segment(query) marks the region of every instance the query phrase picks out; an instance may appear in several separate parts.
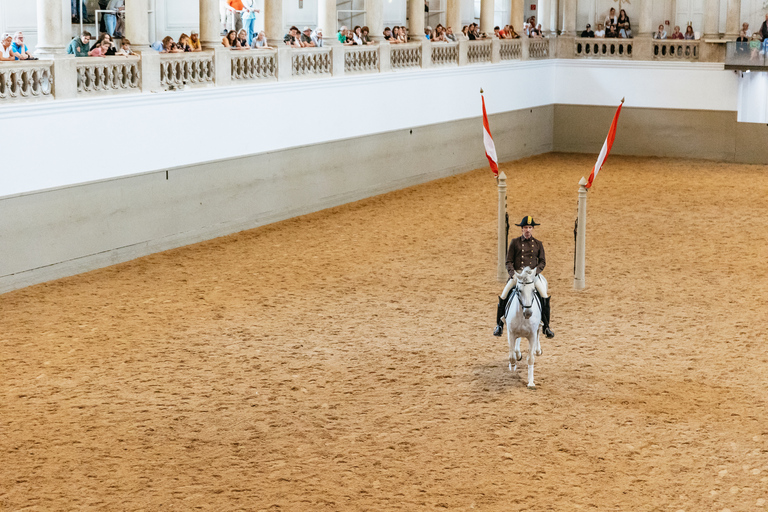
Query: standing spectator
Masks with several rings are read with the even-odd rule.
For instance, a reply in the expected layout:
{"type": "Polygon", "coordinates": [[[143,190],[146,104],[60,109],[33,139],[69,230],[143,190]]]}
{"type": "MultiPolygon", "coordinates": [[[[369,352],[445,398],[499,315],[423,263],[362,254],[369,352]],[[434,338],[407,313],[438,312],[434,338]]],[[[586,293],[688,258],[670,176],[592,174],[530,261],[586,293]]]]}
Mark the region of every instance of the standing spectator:
{"type": "Polygon", "coordinates": [[[468,25],[464,25],[466,26],[463,26],[461,31],[464,36],[464,37],[468,38],[468,32],[469,28],[468,25]]]}
{"type": "Polygon", "coordinates": [[[312,31],[309,26],[305,26],[300,37],[301,37],[302,46],[307,47],[315,47],[316,45],[312,38],[312,31]]]}
{"type": "Polygon", "coordinates": [[[604,38],[605,36],[605,29],[604,31],[602,22],[597,24],[597,29],[594,33],[594,37],[597,38],[604,38]]]}
{"type": "Polygon", "coordinates": [[[192,31],[190,35],[189,42],[190,47],[192,52],[197,52],[202,51],[201,41],[200,41],[198,31],[192,31]]]}
{"type": "Polygon", "coordinates": [[[322,28],[317,27],[315,30],[311,35],[311,39],[314,44],[314,46],[319,47],[323,47],[323,33],[322,28]]]}
{"type": "Polygon", "coordinates": [[[582,31],[581,36],[583,38],[593,38],[595,37],[595,33],[591,29],[591,25],[586,23],[586,27],[584,31],[582,31]]]}
{"type": "Polygon", "coordinates": [[[73,39],[70,43],[67,48],[67,53],[73,55],[77,57],[87,57],[89,52],[91,35],[88,31],[84,31],[80,36],[73,39]]]}
{"type": "Polygon", "coordinates": [[[680,27],[675,25],[673,33],[669,38],[670,39],[684,39],[684,35],[680,32],[680,27]]]}
{"type": "Polygon", "coordinates": [[[105,25],[106,31],[110,36],[114,36],[117,23],[117,12],[124,11],[124,4],[125,0],[110,0],[107,5],[107,9],[111,11],[115,11],[115,13],[103,13],[103,20],[105,25]]]}
{"type": "Polygon", "coordinates": [[[505,37],[504,36],[499,26],[495,26],[494,29],[494,34],[495,38],[499,39],[503,39],[505,37]]]}
{"type": "Polygon", "coordinates": [[[256,8],[256,0],[243,0],[243,11],[242,18],[244,26],[247,32],[247,42],[249,46],[252,46],[252,42],[256,34],[255,30],[256,14],[260,12],[260,10],[256,8]]]}
{"type": "Polygon", "coordinates": [[[389,43],[393,43],[396,39],[396,38],[392,33],[392,29],[389,27],[385,27],[383,32],[384,40],[389,43]]]}
{"type": "Polygon", "coordinates": [[[469,40],[476,40],[477,36],[475,32],[475,24],[471,23],[468,28],[468,32],[467,35],[469,40]]]}
{"type": "Polygon", "coordinates": [[[80,8],[82,8],[82,13],[83,23],[88,22],[88,17],[87,8],[85,0],[71,0],[71,13],[72,23],[80,23],[80,8]]]}
{"type": "Polygon", "coordinates": [[[760,34],[761,39],[765,40],[768,36],[768,14],[766,14],[765,19],[765,20],[762,24],[759,32],[760,34]]]}
{"type": "Polygon", "coordinates": [[[243,6],[242,0],[227,0],[228,8],[228,14],[234,21],[234,28],[238,33],[243,27],[242,17],[241,13],[244,9],[244,4],[243,6]]]}
{"type": "Polygon", "coordinates": [[[751,37],[752,33],[750,29],[749,28],[749,23],[745,22],[742,25],[742,30],[744,33],[746,38],[747,38],[751,37]]]}
{"type": "Polygon", "coordinates": [[[688,25],[685,32],[684,37],[685,40],[695,40],[695,35],[693,29],[691,25],[688,25]]]}
{"type": "Polygon", "coordinates": [[[427,40],[431,40],[432,38],[432,27],[430,26],[426,26],[424,30],[425,37],[427,40]]]}
{"type": "Polygon", "coordinates": [[[18,55],[18,60],[37,60],[37,57],[32,56],[24,42],[24,37],[23,32],[19,31],[14,34],[12,46],[12,51],[18,55]]]}
{"type": "Polygon", "coordinates": [[[610,26],[613,26],[616,31],[618,31],[617,27],[619,22],[618,17],[616,14],[615,8],[611,7],[609,13],[604,22],[606,33],[607,34],[610,26]]]}
{"type": "Polygon", "coordinates": [[[629,18],[625,10],[621,9],[618,21],[619,37],[624,38],[631,38],[633,37],[629,18]]]}
{"type": "Polygon", "coordinates": [[[230,27],[230,16],[229,5],[227,0],[219,0],[220,19],[221,27],[221,35],[226,36],[230,27]]]}
{"type": "Polygon", "coordinates": [[[0,42],[0,61],[13,61],[18,60],[18,54],[12,51],[12,36],[8,33],[4,33],[0,42]]]}

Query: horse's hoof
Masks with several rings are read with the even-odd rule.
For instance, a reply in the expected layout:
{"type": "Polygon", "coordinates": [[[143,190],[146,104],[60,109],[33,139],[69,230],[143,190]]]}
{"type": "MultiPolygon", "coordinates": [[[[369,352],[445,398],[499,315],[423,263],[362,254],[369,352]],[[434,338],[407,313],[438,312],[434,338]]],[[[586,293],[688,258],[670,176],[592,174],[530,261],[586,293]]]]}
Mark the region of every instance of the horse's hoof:
{"type": "Polygon", "coordinates": [[[537,355],[535,356],[541,356],[543,352],[539,349],[540,350],[537,350],[535,354],[537,355]]]}
{"type": "Polygon", "coordinates": [[[510,362],[508,366],[510,371],[513,371],[513,366],[511,362],[510,362]]]}
{"type": "Polygon", "coordinates": [[[527,388],[531,390],[535,390],[536,388],[535,384],[528,383],[527,388]]]}
{"type": "Polygon", "coordinates": [[[516,352],[515,356],[517,361],[521,361],[522,359],[522,353],[520,352],[516,352]]]}

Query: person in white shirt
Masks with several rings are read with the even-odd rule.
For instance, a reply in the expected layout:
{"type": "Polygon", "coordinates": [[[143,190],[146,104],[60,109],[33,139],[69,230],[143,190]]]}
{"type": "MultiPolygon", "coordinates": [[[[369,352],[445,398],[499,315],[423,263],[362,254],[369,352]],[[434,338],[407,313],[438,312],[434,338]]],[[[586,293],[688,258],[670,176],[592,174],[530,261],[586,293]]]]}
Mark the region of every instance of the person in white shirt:
{"type": "Polygon", "coordinates": [[[749,28],[749,23],[745,22],[742,25],[742,29],[746,35],[744,36],[748,38],[751,37],[752,33],[750,29],[749,28]]]}
{"type": "Polygon", "coordinates": [[[597,38],[604,38],[605,36],[605,29],[604,31],[602,22],[597,24],[597,29],[594,33],[594,37],[597,38]]]}
{"type": "Polygon", "coordinates": [[[4,33],[2,36],[2,40],[0,40],[0,61],[13,61],[17,60],[18,54],[12,51],[12,41],[13,39],[10,33],[4,33]]]}
{"type": "Polygon", "coordinates": [[[667,34],[665,30],[663,25],[659,25],[658,30],[654,35],[653,38],[658,40],[662,40],[667,39],[667,34]]]}
{"type": "Polygon", "coordinates": [[[612,7],[609,12],[609,14],[605,19],[604,23],[606,27],[607,28],[610,24],[617,28],[618,22],[618,17],[616,14],[615,8],[612,7]]]}
{"type": "Polygon", "coordinates": [[[312,41],[316,47],[323,47],[323,33],[322,28],[316,28],[314,32],[312,32],[310,37],[312,41]]]}

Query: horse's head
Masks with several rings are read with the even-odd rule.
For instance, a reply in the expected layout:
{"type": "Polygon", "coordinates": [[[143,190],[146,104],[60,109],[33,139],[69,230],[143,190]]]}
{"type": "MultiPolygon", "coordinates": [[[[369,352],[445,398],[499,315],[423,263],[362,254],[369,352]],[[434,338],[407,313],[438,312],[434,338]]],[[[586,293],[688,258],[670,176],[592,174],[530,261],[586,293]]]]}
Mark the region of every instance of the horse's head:
{"type": "Polygon", "coordinates": [[[517,281],[517,296],[521,306],[523,309],[523,314],[526,319],[530,318],[532,314],[532,310],[534,299],[534,289],[535,271],[526,266],[521,272],[515,272],[515,276],[517,281]]]}

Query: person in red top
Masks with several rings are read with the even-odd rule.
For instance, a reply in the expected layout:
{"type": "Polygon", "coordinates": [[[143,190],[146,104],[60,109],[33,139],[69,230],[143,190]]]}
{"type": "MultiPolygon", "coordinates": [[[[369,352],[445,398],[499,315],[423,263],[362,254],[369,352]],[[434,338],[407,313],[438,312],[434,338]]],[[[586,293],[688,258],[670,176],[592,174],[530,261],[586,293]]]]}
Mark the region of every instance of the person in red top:
{"type": "Polygon", "coordinates": [[[668,38],[671,39],[684,39],[684,35],[683,34],[680,30],[680,26],[676,26],[675,25],[673,34],[668,38]]]}
{"type": "Polygon", "coordinates": [[[243,27],[242,18],[241,14],[244,8],[244,6],[241,0],[227,0],[228,8],[228,15],[234,18],[235,31],[239,33],[239,32],[243,27]]]}

